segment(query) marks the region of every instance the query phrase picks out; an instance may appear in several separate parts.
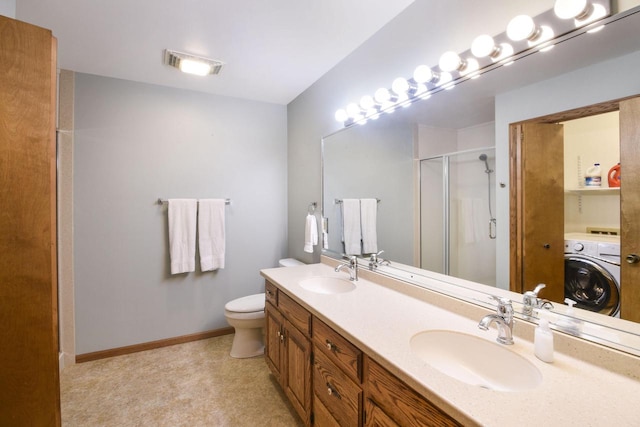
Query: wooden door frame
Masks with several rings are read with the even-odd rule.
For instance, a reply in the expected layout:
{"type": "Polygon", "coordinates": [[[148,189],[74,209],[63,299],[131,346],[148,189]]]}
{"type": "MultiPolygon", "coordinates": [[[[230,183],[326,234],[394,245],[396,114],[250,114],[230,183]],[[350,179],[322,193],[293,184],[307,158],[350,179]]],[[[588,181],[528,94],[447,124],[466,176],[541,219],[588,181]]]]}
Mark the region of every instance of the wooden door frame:
{"type": "Polygon", "coordinates": [[[509,195],[510,245],[509,256],[510,260],[509,273],[510,281],[509,290],[519,293],[524,293],[522,272],[523,258],[522,252],[524,235],[523,225],[522,170],[522,152],[520,148],[521,143],[519,130],[522,125],[528,123],[557,123],[602,114],[619,110],[619,103],[624,100],[637,97],[632,96],[570,110],[513,123],[509,124],[509,176],[510,188],[509,195]]]}

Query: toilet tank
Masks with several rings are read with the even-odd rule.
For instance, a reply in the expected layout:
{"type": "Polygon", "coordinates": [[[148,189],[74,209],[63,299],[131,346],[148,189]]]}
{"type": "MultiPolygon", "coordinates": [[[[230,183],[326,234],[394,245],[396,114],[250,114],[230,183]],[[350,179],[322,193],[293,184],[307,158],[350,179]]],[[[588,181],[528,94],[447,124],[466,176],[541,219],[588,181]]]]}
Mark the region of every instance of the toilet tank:
{"type": "Polygon", "coordinates": [[[282,267],[291,267],[295,266],[304,265],[304,263],[295,259],[291,258],[285,258],[287,259],[283,259],[279,260],[279,266],[282,267]]]}

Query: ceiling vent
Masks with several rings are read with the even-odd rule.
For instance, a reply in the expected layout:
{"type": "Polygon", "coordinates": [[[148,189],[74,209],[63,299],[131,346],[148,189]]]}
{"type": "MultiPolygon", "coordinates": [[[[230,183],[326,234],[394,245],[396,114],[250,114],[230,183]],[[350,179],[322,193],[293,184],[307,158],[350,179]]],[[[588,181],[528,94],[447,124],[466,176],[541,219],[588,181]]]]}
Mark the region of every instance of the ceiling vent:
{"type": "Polygon", "coordinates": [[[215,75],[219,74],[224,64],[223,62],[207,58],[181,52],[174,51],[167,49],[164,52],[164,64],[177,68],[186,73],[194,74],[203,76],[208,75],[215,75]]]}

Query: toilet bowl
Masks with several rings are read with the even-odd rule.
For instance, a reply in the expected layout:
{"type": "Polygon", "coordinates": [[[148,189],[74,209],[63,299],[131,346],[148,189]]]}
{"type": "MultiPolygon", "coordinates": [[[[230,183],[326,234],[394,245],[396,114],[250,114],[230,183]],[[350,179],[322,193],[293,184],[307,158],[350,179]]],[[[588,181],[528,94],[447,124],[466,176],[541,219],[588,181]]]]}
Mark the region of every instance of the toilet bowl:
{"type": "MultiPolygon", "coordinates": [[[[258,356],[264,354],[264,349],[263,330],[265,323],[265,316],[264,312],[265,306],[265,293],[260,293],[239,298],[228,302],[225,306],[225,316],[229,325],[233,326],[235,330],[235,334],[232,345],[230,356],[234,358],[246,358],[258,356]]],[[[279,261],[279,266],[284,267],[289,267],[297,265],[303,265],[303,263],[294,259],[288,258],[279,261]]]]}

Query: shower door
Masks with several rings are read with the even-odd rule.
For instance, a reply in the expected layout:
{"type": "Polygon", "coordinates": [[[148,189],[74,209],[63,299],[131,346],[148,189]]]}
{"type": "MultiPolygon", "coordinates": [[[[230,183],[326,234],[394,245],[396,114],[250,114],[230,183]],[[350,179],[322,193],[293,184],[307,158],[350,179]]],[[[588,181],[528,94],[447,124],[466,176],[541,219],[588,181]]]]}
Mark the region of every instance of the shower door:
{"type": "Polygon", "coordinates": [[[485,148],[457,152],[421,160],[420,174],[421,236],[421,268],[493,286],[496,286],[496,262],[495,177],[495,148],[485,148]]]}

